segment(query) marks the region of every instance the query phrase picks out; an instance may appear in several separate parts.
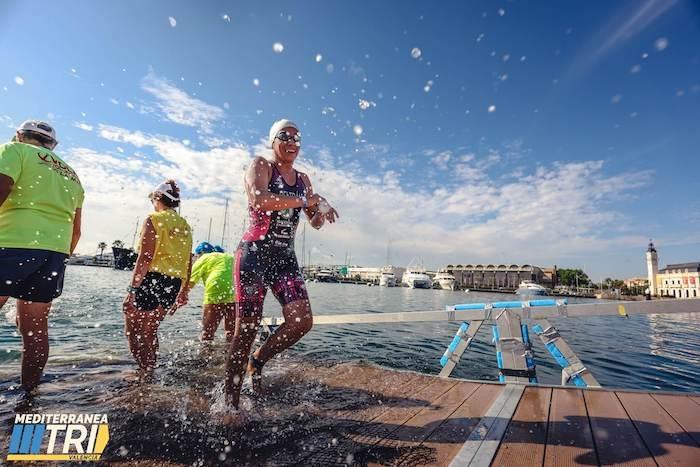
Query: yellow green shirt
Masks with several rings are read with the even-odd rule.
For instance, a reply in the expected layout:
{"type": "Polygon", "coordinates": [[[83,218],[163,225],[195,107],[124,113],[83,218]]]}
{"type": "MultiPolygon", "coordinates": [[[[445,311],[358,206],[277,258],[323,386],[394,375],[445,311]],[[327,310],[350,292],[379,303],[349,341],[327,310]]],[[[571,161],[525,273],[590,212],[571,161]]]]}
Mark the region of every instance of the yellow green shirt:
{"type": "Polygon", "coordinates": [[[149,217],[154,227],[156,234],[156,244],[153,258],[149,266],[148,272],[157,272],[168,276],[186,279],[192,248],[192,234],[188,222],[172,209],[167,210],[151,213],[149,217]]]}
{"type": "Polygon", "coordinates": [[[45,148],[18,142],[13,142],[0,145],[0,173],[12,178],[14,184],[8,197],[0,207],[0,247],[36,249],[69,254],[73,228],[73,223],[76,209],[81,208],[84,200],[84,192],[79,179],[74,170],[52,151],[45,148]]]}
{"type": "Polygon", "coordinates": [[[201,255],[193,265],[190,280],[190,284],[195,284],[201,280],[205,289],[203,305],[231,303],[235,302],[235,294],[233,290],[233,282],[232,278],[234,258],[230,254],[217,252],[201,255]]]}

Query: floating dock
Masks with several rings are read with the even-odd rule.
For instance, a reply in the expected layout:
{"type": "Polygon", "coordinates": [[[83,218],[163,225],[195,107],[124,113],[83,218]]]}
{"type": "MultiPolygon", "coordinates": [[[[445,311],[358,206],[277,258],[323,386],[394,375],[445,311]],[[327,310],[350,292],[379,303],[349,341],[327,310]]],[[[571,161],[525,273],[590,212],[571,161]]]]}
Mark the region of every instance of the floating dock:
{"type": "Polygon", "coordinates": [[[595,465],[700,465],[700,394],[638,392],[625,390],[585,389],[449,379],[355,364],[342,364],[315,377],[330,392],[365,395],[348,402],[349,409],[325,412],[322,403],[313,409],[318,415],[337,421],[329,430],[329,440],[318,436],[302,441],[310,450],[300,465],[382,465],[490,466],[595,465]]]}

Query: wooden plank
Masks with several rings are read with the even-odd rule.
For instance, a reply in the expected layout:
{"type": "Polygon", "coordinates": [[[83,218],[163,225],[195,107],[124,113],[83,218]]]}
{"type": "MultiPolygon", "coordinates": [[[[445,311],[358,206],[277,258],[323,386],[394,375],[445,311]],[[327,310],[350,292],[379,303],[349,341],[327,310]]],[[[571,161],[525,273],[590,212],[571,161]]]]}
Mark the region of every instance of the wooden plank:
{"type": "Polygon", "coordinates": [[[368,465],[374,465],[378,462],[383,463],[390,462],[405,465],[409,465],[432,460],[432,451],[426,448],[418,450],[412,448],[418,447],[428,437],[477,390],[480,385],[466,382],[459,382],[433,401],[429,406],[424,408],[397,427],[383,436],[370,451],[370,455],[368,459],[368,465]]]}
{"type": "Polygon", "coordinates": [[[406,385],[400,388],[404,395],[391,399],[385,404],[363,414],[353,413],[349,411],[343,412],[339,417],[349,418],[356,422],[349,427],[349,432],[345,433],[343,437],[338,437],[335,445],[328,446],[313,453],[302,464],[307,465],[327,465],[338,462],[342,465],[348,455],[360,458],[367,455],[368,449],[424,408],[430,405],[433,400],[445,393],[457,384],[456,380],[437,378],[418,375],[411,385],[406,385]]]}
{"type": "MultiPolygon", "coordinates": [[[[482,443],[473,459],[470,463],[470,466],[481,467],[485,467],[490,466],[502,439],[524,391],[525,387],[520,385],[514,387],[511,395],[508,400],[504,403],[502,408],[485,437],[482,443]]],[[[452,467],[461,467],[454,462],[449,465],[452,467]]]]}
{"type": "Polygon", "coordinates": [[[696,396],[689,396],[689,398],[699,405],[700,405],[700,397],[696,396]]]}
{"type": "Polygon", "coordinates": [[[541,466],[543,462],[547,433],[547,426],[552,393],[552,388],[527,387],[522,397],[507,429],[492,465],[499,466],[517,465],[522,467],[531,466],[541,466]]]}
{"type": "Polygon", "coordinates": [[[652,467],[656,465],[651,454],[644,444],[637,430],[614,393],[603,391],[584,391],[585,402],[600,463],[604,465],[612,465],[643,467],[647,466],[652,467]]]}
{"type": "Polygon", "coordinates": [[[459,451],[488,409],[503,391],[504,385],[488,384],[482,384],[457,410],[424,441],[420,446],[432,450],[434,454],[434,465],[448,465],[459,451]]]}
{"type": "Polygon", "coordinates": [[[574,465],[579,464],[594,465],[598,464],[582,391],[577,389],[553,389],[548,428],[547,444],[545,450],[544,466],[557,465],[574,465]]]}
{"type": "Polygon", "coordinates": [[[665,409],[696,443],[700,446],[700,406],[689,398],[683,395],[665,395],[653,394],[652,397],[665,409]]]}
{"type": "Polygon", "coordinates": [[[655,459],[660,466],[671,465],[697,465],[700,458],[700,449],[694,441],[672,417],[649,394],[616,392],[617,395],[655,459]]]}
{"type": "Polygon", "coordinates": [[[524,391],[523,385],[508,384],[489,408],[460,450],[450,463],[450,467],[462,467],[468,465],[480,466],[484,465],[488,466],[493,458],[513,414],[524,391]]]}
{"type": "Polygon", "coordinates": [[[376,379],[376,385],[373,389],[376,396],[371,403],[360,407],[354,406],[346,410],[330,411],[329,415],[335,420],[332,430],[321,435],[317,435],[308,443],[311,450],[302,464],[309,465],[327,465],[337,462],[344,463],[347,455],[356,449],[356,442],[344,435],[346,432],[355,433],[363,431],[363,427],[392,408],[411,406],[425,407],[431,401],[420,399],[421,395],[425,394],[424,390],[435,382],[435,378],[425,375],[385,370],[381,378],[376,379]],[[407,376],[412,378],[406,381],[407,376]]]}

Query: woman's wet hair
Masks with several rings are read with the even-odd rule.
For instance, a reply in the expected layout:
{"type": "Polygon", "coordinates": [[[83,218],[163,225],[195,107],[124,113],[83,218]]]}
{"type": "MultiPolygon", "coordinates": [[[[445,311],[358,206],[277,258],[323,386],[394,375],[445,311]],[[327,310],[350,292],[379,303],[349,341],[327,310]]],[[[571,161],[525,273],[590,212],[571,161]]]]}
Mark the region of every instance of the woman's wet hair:
{"type": "Polygon", "coordinates": [[[175,181],[171,179],[164,181],[165,184],[170,185],[171,189],[167,190],[168,194],[177,199],[174,200],[160,192],[155,192],[151,193],[151,198],[157,200],[161,201],[164,205],[170,208],[174,208],[179,207],[180,203],[180,190],[175,181]]]}

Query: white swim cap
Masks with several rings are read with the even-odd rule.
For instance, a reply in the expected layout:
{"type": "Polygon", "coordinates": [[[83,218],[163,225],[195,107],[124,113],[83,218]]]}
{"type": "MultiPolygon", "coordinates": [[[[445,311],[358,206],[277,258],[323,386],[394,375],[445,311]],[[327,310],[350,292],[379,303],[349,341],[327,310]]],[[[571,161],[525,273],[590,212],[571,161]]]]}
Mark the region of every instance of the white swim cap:
{"type": "Polygon", "coordinates": [[[273,123],[271,127],[269,132],[268,143],[268,147],[271,148],[274,142],[274,140],[278,133],[285,128],[289,127],[294,128],[299,131],[297,124],[290,120],[286,119],[282,119],[273,123]]]}

